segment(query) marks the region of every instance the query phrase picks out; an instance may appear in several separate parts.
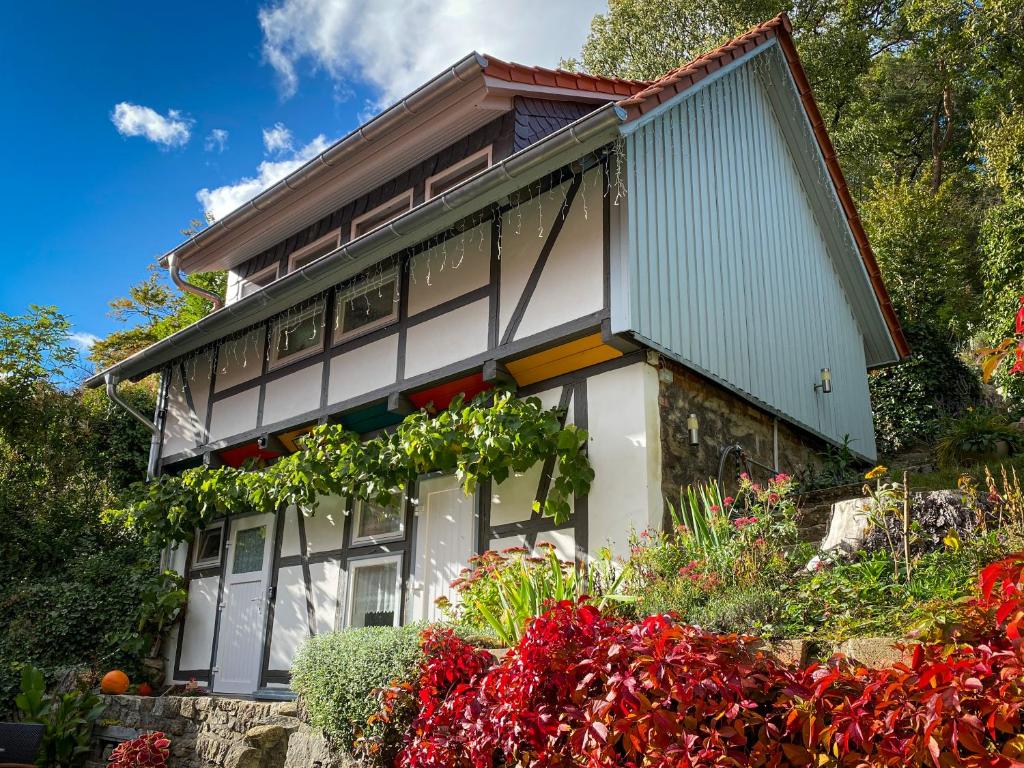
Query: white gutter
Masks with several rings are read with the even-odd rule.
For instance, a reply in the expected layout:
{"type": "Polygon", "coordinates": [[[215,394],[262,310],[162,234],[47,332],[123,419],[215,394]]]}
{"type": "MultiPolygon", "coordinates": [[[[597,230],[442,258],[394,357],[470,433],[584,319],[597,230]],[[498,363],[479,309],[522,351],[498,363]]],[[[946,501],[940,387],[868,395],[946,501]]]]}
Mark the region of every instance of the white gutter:
{"type": "Polygon", "coordinates": [[[256,324],[312,295],[361,272],[388,255],[432,235],[469,214],[493,203],[525,184],[588,151],[592,151],[618,137],[621,124],[628,118],[626,112],[615,104],[609,103],[501,161],[443,194],[428,200],[382,227],[352,241],[300,269],[285,276],[256,292],[213,312],[191,325],[87,379],[83,384],[90,388],[99,386],[111,374],[116,380],[136,379],[193,350],[214,342],[234,332],[256,324]]]}
{"type": "Polygon", "coordinates": [[[167,267],[173,255],[180,262],[223,236],[273,207],[280,198],[308,186],[333,167],[346,159],[353,151],[375,141],[392,130],[394,124],[405,119],[406,115],[416,115],[427,105],[436,101],[483,72],[488,63],[486,58],[476,52],[472,52],[413,92],[333,144],[320,154],[252,199],[160,257],[159,264],[167,267]]]}

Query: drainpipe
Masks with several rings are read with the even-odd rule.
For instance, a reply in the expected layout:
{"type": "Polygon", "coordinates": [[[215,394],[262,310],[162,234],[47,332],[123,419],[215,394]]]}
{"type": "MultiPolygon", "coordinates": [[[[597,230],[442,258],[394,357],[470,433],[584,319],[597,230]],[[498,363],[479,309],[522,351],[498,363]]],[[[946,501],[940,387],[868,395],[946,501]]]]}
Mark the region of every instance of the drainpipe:
{"type": "Polygon", "coordinates": [[[188,282],[185,277],[181,275],[179,261],[176,255],[172,253],[168,258],[168,267],[172,281],[179,289],[197,296],[212,303],[213,307],[212,311],[216,311],[223,307],[224,303],[222,299],[219,295],[188,282]]]}
{"type": "Polygon", "coordinates": [[[120,382],[111,373],[107,373],[105,377],[106,391],[109,398],[126,411],[149,430],[152,436],[147,472],[147,480],[151,480],[156,475],[156,464],[161,430],[157,423],[147,418],[140,412],[121,397],[116,388],[120,382]]]}

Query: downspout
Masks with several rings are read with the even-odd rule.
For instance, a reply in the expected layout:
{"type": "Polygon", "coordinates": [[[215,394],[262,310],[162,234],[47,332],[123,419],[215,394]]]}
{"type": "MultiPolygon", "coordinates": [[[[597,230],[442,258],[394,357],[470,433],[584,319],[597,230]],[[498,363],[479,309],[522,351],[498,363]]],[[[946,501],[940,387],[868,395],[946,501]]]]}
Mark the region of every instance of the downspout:
{"type": "Polygon", "coordinates": [[[152,480],[156,473],[156,464],[161,430],[158,423],[151,421],[135,408],[121,397],[117,390],[119,380],[115,378],[113,374],[108,372],[105,376],[106,392],[109,398],[115,403],[120,406],[149,430],[152,436],[147,471],[147,480],[152,480]]]}
{"type": "Polygon", "coordinates": [[[217,294],[188,282],[180,273],[180,266],[178,258],[173,252],[168,258],[168,267],[172,281],[181,290],[192,294],[208,301],[213,305],[212,311],[216,311],[223,307],[224,303],[222,298],[217,294]]]}

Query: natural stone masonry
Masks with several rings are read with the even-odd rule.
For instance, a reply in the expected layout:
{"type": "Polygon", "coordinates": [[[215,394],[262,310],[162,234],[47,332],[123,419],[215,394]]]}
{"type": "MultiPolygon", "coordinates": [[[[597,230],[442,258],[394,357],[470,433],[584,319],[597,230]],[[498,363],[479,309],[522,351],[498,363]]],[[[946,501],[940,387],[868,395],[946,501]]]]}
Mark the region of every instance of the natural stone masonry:
{"type": "Polygon", "coordinates": [[[355,768],[359,763],[332,750],[324,737],[299,719],[295,702],[262,702],[214,697],[161,697],[107,696],[107,709],[95,734],[95,752],[88,768],[99,768],[106,765],[106,759],[116,742],[136,736],[143,732],[162,731],[171,739],[171,756],[169,764],[173,768],[316,768],[355,768]]]}
{"type": "MultiPolygon", "coordinates": [[[[738,442],[761,464],[772,466],[775,443],[775,417],[726,389],[664,358],[659,387],[659,409],[661,417],[662,488],[666,498],[677,504],[681,487],[718,476],[721,448],[738,442]],[[690,412],[698,416],[700,436],[698,447],[690,446],[686,422],[690,412]]],[[[817,455],[826,446],[822,440],[779,419],[777,427],[779,469],[793,475],[819,463],[817,455]]],[[[729,461],[723,492],[733,492],[732,470],[735,466],[729,461]]],[[[756,468],[755,475],[763,478],[765,471],[756,468]]]]}

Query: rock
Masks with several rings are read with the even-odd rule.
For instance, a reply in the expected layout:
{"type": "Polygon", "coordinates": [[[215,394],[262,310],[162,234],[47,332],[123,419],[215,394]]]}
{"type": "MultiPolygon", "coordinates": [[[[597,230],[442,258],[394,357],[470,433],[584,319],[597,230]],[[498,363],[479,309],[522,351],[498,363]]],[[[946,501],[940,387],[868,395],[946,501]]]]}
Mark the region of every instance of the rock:
{"type": "Polygon", "coordinates": [[[909,647],[913,645],[905,640],[889,637],[867,637],[849,639],[839,646],[838,651],[844,655],[866,667],[873,668],[879,668],[889,666],[899,661],[907,659],[910,654],[909,647]],[[896,647],[897,642],[908,645],[907,651],[896,647]]]}
{"type": "Polygon", "coordinates": [[[251,728],[245,732],[244,738],[247,743],[256,748],[262,750],[268,749],[274,746],[287,737],[287,731],[281,724],[263,724],[251,728]]]}
{"type": "Polygon", "coordinates": [[[833,504],[832,515],[829,525],[828,532],[820,547],[821,551],[826,552],[838,550],[845,552],[853,551],[859,548],[863,542],[870,526],[868,510],[868,502],[862,498],[856,498],[839,501],[833,504]]]}

